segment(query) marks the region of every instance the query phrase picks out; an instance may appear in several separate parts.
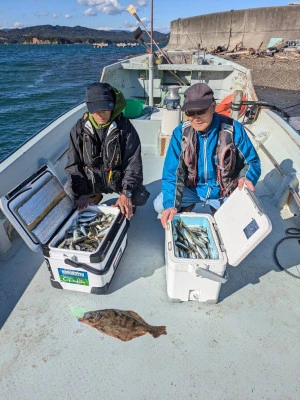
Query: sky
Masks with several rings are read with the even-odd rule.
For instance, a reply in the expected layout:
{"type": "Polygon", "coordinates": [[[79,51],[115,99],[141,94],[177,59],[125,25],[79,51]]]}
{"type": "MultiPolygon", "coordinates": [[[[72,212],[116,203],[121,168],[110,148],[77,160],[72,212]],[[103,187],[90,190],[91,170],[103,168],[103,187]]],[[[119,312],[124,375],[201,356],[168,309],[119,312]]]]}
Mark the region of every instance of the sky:
{"type": "MultiPolygon", "coordinates": [[[[151,7],[151,0],[30,0],[0,0],[0,29],[13,28],[20,28],[39,25],[79,26],[101,30],[125,30],[132,31],[136,29],[139,24],[137,20],[132,15],[127,12],[127,7],[131,4],[135,6],[137,14],[147,28],[150,29],[151,7]]],[[[179,18],[184,18],[218,12],[251,8],[279,6],[289,5],[289,1],[279,0],[243,0],[242,2],[237,0],[214,0],[209,2],[201,0],[153,0],[153,29],[163,33],[168,33],[170,30],[170,22],[179,18]]]]}

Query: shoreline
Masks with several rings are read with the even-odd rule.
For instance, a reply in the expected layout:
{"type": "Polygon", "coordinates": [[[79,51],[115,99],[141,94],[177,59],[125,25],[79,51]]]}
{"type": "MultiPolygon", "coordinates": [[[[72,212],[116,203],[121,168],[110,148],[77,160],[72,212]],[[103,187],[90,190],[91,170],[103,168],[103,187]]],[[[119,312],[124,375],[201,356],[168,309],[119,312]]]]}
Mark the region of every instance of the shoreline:
{"type": "Polygon", "coordinates": [[[251,71],[252,81],[255,91],[259,99],[273,105],[285,110],[291,117],[300,117],[300,87],[299,83],[300,75],[300,57],[296,58],[282,58],[275,55],[274,57],[240,57],[232,61],[247,68],[251,71]]]}

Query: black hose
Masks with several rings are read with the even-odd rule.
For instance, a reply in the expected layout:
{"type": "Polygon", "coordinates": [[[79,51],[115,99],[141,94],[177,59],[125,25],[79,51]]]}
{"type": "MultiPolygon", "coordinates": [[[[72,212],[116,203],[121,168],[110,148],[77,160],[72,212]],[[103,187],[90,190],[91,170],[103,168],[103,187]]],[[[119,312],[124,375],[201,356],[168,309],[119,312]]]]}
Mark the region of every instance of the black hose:
{"type": "Polygon", "coordinates": [[[300,103],[292,105],[291,106],[283,107],[282,106],[283,111],[284,109],[296,107],[300,105],[300,103]]]}
{"type": "Polygon", "coordinates": [[[281,270],[285,272],[289,275],[297,279],[300,279],[300,276],[298,276],[286,270],[280,263],[277,256],[277,249],[280,244],[284,241],[288,239],[299,239],[300,242],[300,229],[296,228],[288,228],[286,231],[287,235],[288,234],[292,236],[287,236],[281,239],[276,245],[274,249],[274,257],[277,265],[281,270]]]}

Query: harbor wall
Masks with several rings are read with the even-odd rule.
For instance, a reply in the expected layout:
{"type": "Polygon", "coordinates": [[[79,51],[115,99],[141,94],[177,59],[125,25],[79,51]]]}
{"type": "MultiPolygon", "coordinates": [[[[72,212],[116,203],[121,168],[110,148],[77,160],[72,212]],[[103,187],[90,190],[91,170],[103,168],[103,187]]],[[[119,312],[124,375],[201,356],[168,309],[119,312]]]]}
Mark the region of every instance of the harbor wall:
{"type": "Polygon", "coordinates": [[[172,50],[179,49],[184,50],[197,48],[199,44],[201,48],[207,48],[208,51],[219,46],[223,46],[230,51],[238,44],[242,42],[242,47],[252,47],[256,49],[262,44],[262,49],[266,48],[271,38],[282,38],[285,40],[291,40],[300,39],[300,5],[289,5],[291,6],[269,7],[240,10],[233,10],[226,12],[216,13],[175,20],[171,22],[171,26],[170,39],[166,48],[172,50]]]}

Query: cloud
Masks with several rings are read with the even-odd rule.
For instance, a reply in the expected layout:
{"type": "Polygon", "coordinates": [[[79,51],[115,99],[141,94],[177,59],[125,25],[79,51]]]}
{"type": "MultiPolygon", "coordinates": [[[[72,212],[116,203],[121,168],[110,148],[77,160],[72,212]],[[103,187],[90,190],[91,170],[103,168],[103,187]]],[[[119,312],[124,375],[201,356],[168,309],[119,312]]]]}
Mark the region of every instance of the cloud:
{"type": "Polygon", "coordinates": [[[125,20],[124,25],[128,30],[136,29],[136,25],[138,24],[132,22],[126,21],[125,20]]]}
{"type": "Polygon", "coordinates": [[[104,14],[107,15],[113,15],[120,14],[127,9],[126,8],[126,7],[121,6],[117,0],[105,0],[102,2],[104,3],[97,6],[96,7],[99,12],[104,14]]]}
{"type": "Polygon", "coordinates": [[[69,19],[72,18],[72,15],[68,14],[65,14],[65,18],[69,19]]]}
{"type": "Polygon", "coordinates": [[[54,13],[53,12],[52,18],[59,18],[60,16],[60,14],[54,13]]]}
{"type": "Polygon", "coordinates": [[[148,5],[148,0],[138,0],[134,2],[134,3],[136,7],[136,8],[140,8],[144,7],[148,5]]]}
{"type": "Polygon", "coordinates": [[[100,27],[96,28],[98,30],[102,30],[106,31],[115,30],[115,28],[111,27],[100,27]]]}
{"type": "Polygon", "coordinates": [[[38,17],[45,17],[49,15],[50,14],[45,12],[42,12],[38,13],[33,14],[38,17]]]}
{"type": "MultiPolygon", "coordinates": [[[[134,30],[138,27],[136,26],[141,26],[139,22],[140,21],[133,20],[131,21],[126,21],[124,22],[124,26],[129,30],[134,30]]],[[[145,18],[140,18],[141,20],[148,30],[150,29],[150,22],[149,18],[147,18],[143,17],[145,18]]],[[[142,27],[141,27],[142,29],[144,28],[142,27]]]]}
{"type": "Polygon", "coordinates": [[[6,29],[18,29],[26,27],[26,25],[20,22],[16,21],[12,26],[0,26],[0,28],[1,30],[6,29]]]}
{"type": "Polygon", "coordinates": [[[77,0],[77,3],[83,5],[91,6],[96,8],[98,12],[99,12],[106,15],[112,15],[121,14],[125,9],[126,11],[126,7],[121,6],[120,3],[116,0],[77,0]]]}
{"type": "Polygon", "coordinates": [[[97,12],[92,8],[89,8],[83,12],[83,15],[88,16],[97,16],[97,12]]]}
{"type": "Polygon", "coordinates": [[[13,24],[14,28],[22,28],[26,26],[22,23],[17,21],[13,24]]]}
{"type": "Polygon", "coordinates": [[[150,23],[150,19],[145,17],[141,18],[140,18],[144,25],[146,25],[150,23]]]}
{"type": "MultiPolygon", "coordinates": [[[[77,0],[77,3],[85,6],[94,7],[94,12],[92,13],[89,11],[93,9],[92,7],[82,13],[87,16],[92,16],[97,15],[97,12],[107,15],[114,15],[123,13],[127,10],[128,4],[125,6],[121,5],[118,0],[77,0]]],[[[137,0],[132,2],[137,10],[144,7],[148,5],[148,0],[137,0]]]]}

